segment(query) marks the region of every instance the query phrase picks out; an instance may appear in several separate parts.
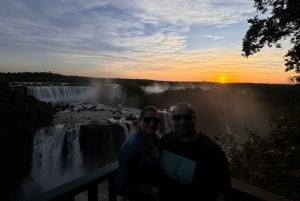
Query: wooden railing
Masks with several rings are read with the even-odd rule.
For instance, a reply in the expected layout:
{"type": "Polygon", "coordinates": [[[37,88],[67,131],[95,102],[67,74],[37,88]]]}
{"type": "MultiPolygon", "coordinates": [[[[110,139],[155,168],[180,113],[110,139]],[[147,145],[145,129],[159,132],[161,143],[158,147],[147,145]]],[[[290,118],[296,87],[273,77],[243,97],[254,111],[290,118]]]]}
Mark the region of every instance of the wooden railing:
{"type": "Polygon", "coordinates": [[[88,193],[88,201],[98,201],[98,193],[97,185],[103,182],[108,181],[108,195],[109,201],[117,201],[116,184],[116,173],[118,166],[118,162],[115,162],[98,169],[97,169],[86,175],[57,187],[29,200],[32,201],[75,201],[75,196],[85,191],[89,192],[88,193]]]}
{"type": "MultiPolygon", "coordinates": [[[[96,170],[84,176],[64,184],[42,194],[29,200],[30,201],[75,201],[75,196],[87,190],[88,194],[87,201],[98,201],[98,191],[97,187],[100,183],[108,181],[108,201],[117,201],[116,184],[116,176],[118,165],[118,161],[110,164],[96,170]]],[[[232,186],[232,201],[292,201],[286,198],[245,183],[233,178],[231,179],[232,186]]]]}
{"type": "Polygon", "coordinates": [[[273,193],[256,187],[252,185],[250,185],[239,180],[233,178],[231,179],[232,189],[232,200],[235,201],[291,201],[291,200],[273,193]]]}

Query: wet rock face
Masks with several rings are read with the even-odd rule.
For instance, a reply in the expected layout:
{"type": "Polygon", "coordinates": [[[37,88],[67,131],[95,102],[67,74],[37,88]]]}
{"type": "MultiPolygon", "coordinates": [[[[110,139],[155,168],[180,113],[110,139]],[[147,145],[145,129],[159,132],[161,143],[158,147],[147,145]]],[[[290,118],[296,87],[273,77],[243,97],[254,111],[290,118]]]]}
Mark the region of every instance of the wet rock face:
{"type": "Polygon", "coordinates": [[[121,125],[117,124],[107,123],[92,122],[85,125],[81,125],[80,132],[80,140],[79,138],[83,162],[87,169],[91,169],[102,166],[114,161],[118,159],[118,153],[122,144],[126,138],[126,133],[124,129],[121,125]]]}

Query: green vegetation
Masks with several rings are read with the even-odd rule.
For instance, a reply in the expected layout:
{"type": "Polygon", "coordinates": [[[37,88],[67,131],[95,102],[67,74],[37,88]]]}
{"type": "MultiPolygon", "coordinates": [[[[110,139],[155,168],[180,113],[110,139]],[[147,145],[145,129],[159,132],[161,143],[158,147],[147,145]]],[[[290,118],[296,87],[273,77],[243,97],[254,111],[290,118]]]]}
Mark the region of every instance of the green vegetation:
{"type": "Polygon", "coordinates": [[[242,144],[238,143],[234,136],[230,135],[220,135],[216,136],[216,141],[220,143],[230,159],[232,177],[236,178],[261,188],[284,196],[294,200],[300,200],[300,195],[299,191],[300,187],[300,125],[300,108],[296,108],[298,109],[289,115],[281,118],[274,122],[274,126],[269,136],[265,138],[261,138],[254,132],[248,130],[249,134],[248,141],[242,144]]]}
{"type": "Polygon", "coordinates": [[[66,76],[50,72],[22,72],[18,73],[0,73],[0,78],[4,78],[9,82],[47,82],[72,83],[78,83],[85,84],[83,83],[89,84],[92,79],[92,78],[76,76],[66,76]]]}
{"type": "Polygon", "coordinates": [[[257,100],[264,103],[273,105],[274,108],[278,108],[282,113],[289,112],[293,111],[295,109],[295,105],[300,102],[300,84],[291,85],[283,84],[228,84],[228,85],[231,89],[232,90],[238,90],[242,89],[248,92],[249,95],[253,97],[257,100]]]}
{"type": "Polygon", "coordinates": [[[52,108],[51,104],[46,103],[36,100],[34,97],[23,94],[16,90],[12,90],[9,86],[8,82],[2,79],[0,82],[0,100],[1,120],[1,124],[3,124],[0,129],[5,129],[2,133],[19,133],[14,131],[34,131],[35,129],[45,125],[50,122],[54,113],[54,109],[52,108]],[[26,129],[24,130],[24,126],[26,129]]]}
{"type": "MultiPolygon", "coordinates": [[[[120,84],[124,86],[134,86],[136,87],[141,86],[148,85],[155,81],[151,80],[135,79],[130,79],[108,78],[97,78],[89,77],[77,76],[65,75],[49,72],[23,72],[11,73],[7,72],[9,73],[0,73],[0,78],[5,79],[9,82],[40,82],[49,83],[47,82],[56,83],[67,83],[76,85],[77,84],[84,85],[88,85],[95,82],[108,83],[113,83],[120,84]]],[[[156,81],[154,82],[158,82],[160,81],[156,81]]]]}
{"type": "MultiPolygon", "coordinates": [[[[300,72],[300,42],[299,44],[300,36],[300,4],[299,0],[254,0],[254,6],[260,14],[248,20],[250,26],[243,40],[243,55],[247,57],[258,52],[266,45],[272,48],[272,45],[276,45],[277,48],[281,48],[282,39],[290,38],[290,48],[285,56],[285,61],[286,71],[293,70],[299,74],[300,72]]],[[[293,80],[300,82],[300,75],[292,77],[292,81],[293,80]]]]}
{"type": "Polygon", "coordinates": [[[0,128],[1,142],[0,149],[1,165],[2,169],[1,176],[4,180],[4,192],[8,192],[4,196],[3,200],[14,200],[19,193],[11,191],[18,188],[18,184],[24,175],[30,171],[32,150],[32,142],[33,136],[37,129],[50,123],[55,112],[50,104],[41,102],[30,96],[23,94],[16,90],[11,89],[7,81],[0,78],[0,128]]]}

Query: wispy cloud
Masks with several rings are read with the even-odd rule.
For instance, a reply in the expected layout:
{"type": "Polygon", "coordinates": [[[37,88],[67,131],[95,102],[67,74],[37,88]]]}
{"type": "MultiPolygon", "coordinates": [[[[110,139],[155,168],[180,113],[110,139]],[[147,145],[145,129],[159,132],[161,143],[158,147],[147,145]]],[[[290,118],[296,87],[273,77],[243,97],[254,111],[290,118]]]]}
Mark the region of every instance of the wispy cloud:
{"type": "Polygon", "coordinates": [[[223,3],[225,1],[219,1],[203,0],[199,1],[163,0],[151,1],[145,0],[124,2],[120,0],[108,1],[98,1],[94,0],[84,1],[75,0],[71,1],[62,0],[58,1],[38,1],[34,0],[24,1],[19,0],[13,1],[3,0],[0,4],[0,11],[1,15],[0,24],[0,30],[1,42],[5,40],[7,45],[12,44],[18,46],[18,45],[32,48],[31,49],[43,47],[47,49],[53,49],[64,52],[69,50],[84,49],[94,51],[104,51],[108,50],[121,51],[156,51],[161,48],[161,52],[175,47],[174,52],[184,48],[185,33],[189,30],[189,26],[193,24],[214,24],[218,25],[234,23],[238,21],[245,20],[245,14],[254,11],[249,9],[249,5],[242,0],[233,2],[223,3]]]}
{"type": "MultiPolygon", "coordinates": [[[[255,10],[249,1],[241,0],[136,0],[129,1],[119,0],[57,0],[53,1],[25,0],[0,0],[0,52],[6,52],[4,60],[6,65],[14,63],[13,57],[26,58],[31,57],[33,66],[47,66],[46,62],[55,60],[61,72],[67,72],[69,67],[75,68],[79,74],[88,74],[100,76],[150,78],[154,76],[164,79],[168,78],[168,72],[175,70],[180,71],[181,79],[201,79],[201,75],[208,72],[216,72],[226,68],[228,72],[238,71],[239,65],[249,69],[271,64],[275,66],[282,65],[279,60],[274,61],[271,55],[268,63],[259,56],[251,60],[246,60],[240,56],[240,49],[226,49],[222,47],[216,48],[216,44],[228,40],[227,35],[220,32],[216,33],[206,30],[201,35],[191,34],[192,28],[227,27],[242,22],[246,23],[246,19],[255,15],[255,10]],[[189,37],[193,37],[193,42],[199,40],[199,44],[193,44],[193,50],[189,49],[187,42],[189,37]],[[205,41],[207,49],[199,48],[205,41]]],[[[0,69],[4,70],[2,62],[0,69]]],[[[19,59],[18,64],[23,62],[19,59]]],[[[30,63],[30,59],[25,61],[30,63]]]]}
{"type": "Polygon", "coordinates": [[[214,35],[204,35],[206,36],[202,36],[202,38],[206,38],[214,40],[219,40],[224,38],[224,36],[214,35]]]}

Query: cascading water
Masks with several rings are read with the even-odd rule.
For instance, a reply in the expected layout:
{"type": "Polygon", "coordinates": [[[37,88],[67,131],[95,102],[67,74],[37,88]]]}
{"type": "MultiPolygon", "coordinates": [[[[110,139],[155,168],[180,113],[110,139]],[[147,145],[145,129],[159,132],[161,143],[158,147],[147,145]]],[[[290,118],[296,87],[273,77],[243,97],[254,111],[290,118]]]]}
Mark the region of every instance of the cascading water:
{"type": "Polygon", "coordinates": [[[74,101],[78,102],[81,101],[95,101],[97,97],[97,89],[92,87],[82,86],[32,86],[28,87],[28,94],[29,94],[42,101],[52,102],[65,101],[69,102],[69,101],[73,102],[74,101]]]}
{"type": "Polygon", "coordinates": [[[31,174],[23,181],[22,188],[22,193],[19,201],[27,200],[37,195],[54,187],[76,178],[84,174],[82,166],[82,159],[79,141],[80,129],[80,124],[56,124],[58,125],[43,128],[37,131],[34,138],[33,143],[32,163],[31,174]]]}
{"type": "Polygon", "coordinates": [[[80,125],[70,124],[59,124],[52,127],[48,127],[40,130],[36,133],[33,144],[33,154],[32,169],[31,178],[34,184],[38,186],[43,191],[47,190],[79,176],[83,174],[81,166],[82,164],[82,160],[79,141],[80,129],[80,125]]]}
{"type": "Polygon", "coordinates": [[[174,130],[174,126],[172,122],[173,122],[172,119],[171,113],[167,111],[163,110],[164,111],[160,111],[160,112],[162,116],[162,120],[161,124],[159,128],[159,132],[160,134],[164,134],[170,132],[174,130]]]}
{"type": "Polygon", "coordinates": [[[52,102],[96,102],[100,99],[104,97],[108,99],[126,99],[126,90],[121,87],[120,85],[116,84],[105,84],[107,85],[93,86],[75,86],[59,85],[55,86],[51,85],[47,86],[27,86],[27,90],[28,94],[33,96],[39,100],[43,101],[52,102]]]}
{"type": "MultiPolygon", "coordinates": [[[[99,104],[93,104],[93,107],[89,107],[87,103],[95,102],[99,103],[101,99],[110,101],[117,98],[120,104],[126,97],[126,90],[116,84],[107,84],[99,86],[71,86],[61,85],[57,86],[49,85],[50,86],[42,85],[27,86],[27,92],[40,100],[54,103],[59,102],[64,102],[78,107],[78,103],[84,105],[80,110],[73,109],[63,110],[56,115],[53,121],[56,125],[41,129],[35,134],[33,144],[32,167],[31,174],[28,180],[24,181],[22,198],[29,198],[83,175],[93,168],[97,168],[111,160],[116,160],[119,147],[124,139],[122,137],[122,131],[126,137],[133,133],[136,129],[133,123],[139,111],[138,109],[121,107],[116,108],[99,104]],[[117,123],[123,130],[118,128],[117,123]],[[97,122],[95,125],[91,122],[97,122]]],[[[159,135],[170,131],[172,127],[168,111],[162,111],[163,117],[162,126],[163,130],[159,131],[159,135]]]]}

